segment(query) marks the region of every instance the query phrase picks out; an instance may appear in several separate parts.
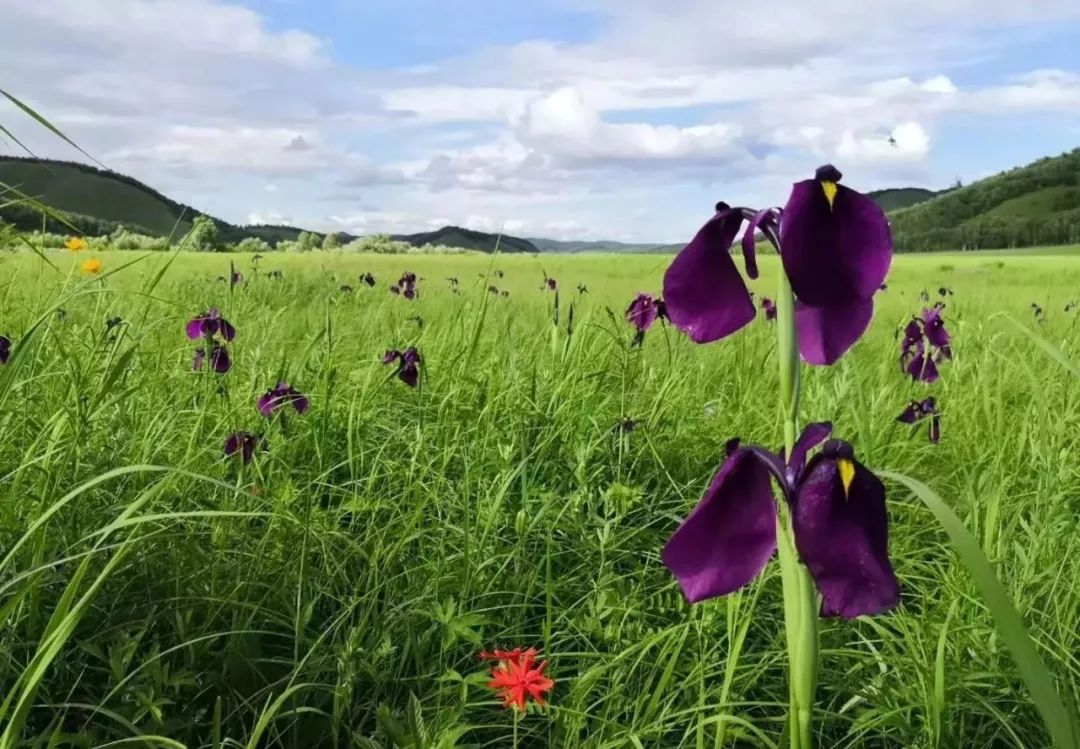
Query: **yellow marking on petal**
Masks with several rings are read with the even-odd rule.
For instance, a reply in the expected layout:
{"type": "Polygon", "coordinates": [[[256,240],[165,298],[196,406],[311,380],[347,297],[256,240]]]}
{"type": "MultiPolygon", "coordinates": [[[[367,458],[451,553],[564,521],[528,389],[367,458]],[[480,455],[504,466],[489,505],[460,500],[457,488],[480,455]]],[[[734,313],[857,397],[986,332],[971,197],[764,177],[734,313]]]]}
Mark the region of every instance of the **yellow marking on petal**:
{"type": "Polygon", "coordinates": [[[836,182],[826,180],[822,180],[820,183],[831,210],[838,190],[838,186],[836,182]]]}
{"type": "Polygon", "coordinates": [[[844,492],[845,499],[848,499],[849,490],[855,474],[855,467],[852,460],[845,458],[839,458],[837,464],[839,473],[844,492]]]}
{"type": "Polygon", "coordinates": [[[95,258],[91,258],[82,263],[81,268],[82,272],[88,274],[95,275],[101,272],[102,268],[102,264],[100,260],[95,258]]]}

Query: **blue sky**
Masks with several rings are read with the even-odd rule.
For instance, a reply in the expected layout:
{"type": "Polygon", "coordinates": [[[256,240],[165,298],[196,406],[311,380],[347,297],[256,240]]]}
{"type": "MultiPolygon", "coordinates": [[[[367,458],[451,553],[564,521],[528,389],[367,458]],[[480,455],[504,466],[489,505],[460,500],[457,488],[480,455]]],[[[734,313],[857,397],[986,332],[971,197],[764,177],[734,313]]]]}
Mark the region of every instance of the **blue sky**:
{"type": "MultiPolygon", "coordinates": [[[[284,221],[311,228],[361,233],[419,231],[449,223],[532,236],[674,242],[690,238],[718,200],[757,206],[784,203],[789,185],[830,160],[844,170],[846,183],[861,190],[913,184],[935,187],[973,179],[1080,145],[1080,5],[1073,0],[909,0],[905,1],[771,0],[739,4],[718,0],[550,0],[510,3],[491,0],[126,0],[0,0],[6,87],[38,107],[99,160],[196,207],[235,222],[284,221]]],[[[79,160],[78,154],[1,107],[3,122],[43,155],[79,160]]]]}

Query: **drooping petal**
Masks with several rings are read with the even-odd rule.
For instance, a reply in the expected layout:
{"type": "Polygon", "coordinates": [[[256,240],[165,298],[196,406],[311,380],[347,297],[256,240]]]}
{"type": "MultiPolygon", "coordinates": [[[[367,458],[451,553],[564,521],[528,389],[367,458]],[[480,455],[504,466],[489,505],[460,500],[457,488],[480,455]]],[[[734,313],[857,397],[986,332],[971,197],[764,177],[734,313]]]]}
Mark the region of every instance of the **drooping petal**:
{"type": "Polygon", "coordinates": [[[669,318],[674,325],[687,333],[694,342],[703,343],[719,340],[739,330],[754,319],[756,311],[746,286],[729,252],[733,240],[742,222],[741,214],[728,210],[721,210],[715,217],[705,224],[695,237],[676,257],[665,273],[663,293],[669,318]]]}
{"type": "Polygon", "coordinates": [[[399,378],[410,387],[416,387],[419,379],[419,369],[417,363],[413,362],[404,362],[398,373],[399,378]]]}
{"type": "Polygon", "coordinates": [[[775,231],[775,209],[769,208],[757,211],[749,222],[744,232],[741,243],[747,277],[754,279],[758,278],[759,274],[756,259],[756,235],[758,228],[763,225],[775,231]]]}
{"type": "Polygon", "coordinates": [[[899,585],[888,558],[887,547],[888,536],[884,486],[874,474],[852,458],[832,457],[827,449],[810,463],[798,489],[793,507],[793,523],[796,547],[823,598],[822,613],[827,616],[837,615],[848,618],[879,613],[894,607],[899,602],[899,585]],[[839,466],[841,460],[848,460],[853,471],[848,488],[844,487],[839,466]]]}
{"type": "Polygon", "coordinates": [[[950,336],[944,325],[944,321],[941,316],[941,310],[935,306],[934,308],[924,309],[922,315],[924,335],[929,343],[937,348],[948,348],[950,341],[950,336]]]}
{"type": "Polygon", "coordinates": [[[625,315],[626,320],[637,328],[638,332],[645,332],[653,325],[658,317],[659,311],[652,296],[644,293],[639,293],[627,308],[625,315]]]}
{"type": "Polygon", "coordinates": [[[939,372],[933,357],[921,350],[921,346],[919,352],[912,355],[905,365],[905,372],[911,376],[915,381],[930,383],[936,382],[939,378],[939,372]]]}
{"type": "Polygon", "coordinates": [[[795,184],[780,223],[781,259],[796,296],[810,306],[829,306],[856,300],[869,301],[885,279],[891,263],[893,245],[889,225],[881,208],[869,198],[826,177],[838,177],[838,172],[795,184]]]}
{"type": "Polygon", "coordinates": [[[257,408],[263,416],[269,418],[276,409],[279,404],[275,391],[271,390],[259,397],[257,401],[257,408]]]}
{"type": "Polygon", "coordinates": [[[813,449],[830,437],[833,428],[831,422],[819,422],[807,424],[793,446],[792,452],[787,461],[787,469],[786,473],[788,482],[794,484],[805,464],[807,454],[813,449]]]}
{"type": "Polygon", "coordinates": [[[814,365],[832,365],[862,336],[869,324],[873,313],[873,302],[856,300],[836,305],[815,307],[796,301],[795,315],[800,352],[804,361],[814,365]]]}
{"type": "Polygon", "coordinates": [[[760,573],[776,549],[776,511],[769,471],[748,449],[738,449],[730,455],[714,478],[702,499],[665,545],[661,559],[677,579],[687,599],[693,602],[728,594],[746,585],[760,573]]]}
{"type": "Polygon", "coordinates": [[[208,319],[204,316],[200,316],[189,321],[186,326],[186,334],[189,339],[196,340],[204,336],[203,327],[204,329],[204,324],[208,319]]]}
{"type": "Polygon", "coordinates": [[[918,401],[912,400],[909,403],[897,418],[897,421],[909,424],[913,424],[922,417],[922,404],[918,401]]]}
{"type": "Polygon", "coordinates": [[[215,343],[210,353],[210,363],[215,372],[219,374],[227,373],[231,367],[231,361],[227,350],[225,347],[215,343]]]}
{"type": "Polygon", "coordinates": [[[226,341],[231,342],[235,337],[236,331],[232,324],[223,318],[220,318],[218,328],[222,335],[222,336],[226,341]]]}

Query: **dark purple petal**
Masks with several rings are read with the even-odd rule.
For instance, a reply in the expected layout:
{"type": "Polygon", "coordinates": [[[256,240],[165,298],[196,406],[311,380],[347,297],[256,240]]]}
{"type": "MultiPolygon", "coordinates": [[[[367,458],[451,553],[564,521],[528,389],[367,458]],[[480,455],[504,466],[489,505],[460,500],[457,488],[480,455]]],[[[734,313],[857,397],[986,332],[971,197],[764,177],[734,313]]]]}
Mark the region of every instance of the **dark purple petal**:
{"type": "Polygon", "coordinates": [[[822,613],[827,616],[837,615],[848,618],[879,613],[894,607],[899,602],[899,585],[888,558],[887,547],[888,536],[884,486],[875,475],[859,463],[849,458],[826,457],[813,459],[798,489],[792,515],[796,547],[823,598],[822,613]],[[838,464],[843,460],[849,460],[854,472],[849,488],[845,493],[838,464]]]}
{"type": "Polygon", "coordinates": [[[931,415],[929,430],[929,438],[930,442],[935,444],[939,442],[940,438],[940,415],[936,412],[931,415]]]}
{"type": "Polygon", "coordinates": [[[418,364],[422,361],[418,350],[414,347],[408,347],[402,355],[402,360],[408,364],[418,364]]]}
{"type": "Polygon", "coordinates": [[[815,308],[796,300],[795,313],[800,352],[805,362],[815,365],[832,365],[858,340],[869,325],[873,312],[873,302],[853,300],[846,303],[815,308]]]}
{"type": "Polygon", "coordinates": [[[396,286],[393,285],[389,287],[389,291],[393,294],[397,295],[401,293],[400,287],[396,286]]]}
{"type": "Polygon", "coordinates": [[[199,371],[202,369],[205,357],[205,348],[200,347],[195,350],[192,367],[194,371],[199,371]]]}
{"type": "Polygon", "coordinates": [[[888,223],[880,207],[869,198],[855,191],[830,181],[836,190],[831,206],[822,181],[815,179],[795,183],[780,223],[781,256],[782,262],[796,296],[805,303],[816,307],[829,306],[856,300],[869,301],[884,281],[891,263],[893,245],[888,223]]]}
{"type": "Polygon", "coordinates": [[[262,415],[269,418],[277,408],[279,404],[275,394],[275,391],[271,390],[258,398],[257,403],[257,408],[262,415]]]}
{"type": "Polygon", "coordinates": [[[764,309],[767,322],[768,321],[775,320],[777,315],[777,308],[774,302],[769,297],[762,297],[762,308],[764,309]]]}
{"type": "Polygon", "coordinates": [[[417,387],[419,376],[419,369],[417,363],[413,362],[408,362],[403,364],[398,373],[399,379],[410,387],[417,387]]]}
{"type": "Polygon", "coordinates": [[[186,334],[189,339],[194,340],[204,337],[204,324],[208,319],[204,316],[200,316],[189,321],[186,326],[186,334]]]}
{"type": "Polygon", "coordinates": [[[922,418],[922,404],[918,401],[912,400],[897,418],[897,421],[909,424],[913,424],[917,421],[922,418]]]}
{"type": "Polygon", "coordinates": [[[905,372],[911,376],[915,381],[930,383],[936,382],[939,378],[939,371],[933,358],[929,355],[925,353],[918,353],[911,356],[905,367],[905,372]]]}
{"type": "Polygon", "coordinates": [[[382,359],[382,364],[388,364],[402,357],[401,352],[396,350],[387,350],[382,359]]]}
{"type": "Polygon", "coordinates": [[[924,334],[928,342],[936,348],[944,348],[949,346],[950,340],[950,336],[945,328],[943,319],[941,317],[940,308],[923,309],[922,317],[924,334]]]}
{"type": "Polygon", "coordinates": [[[261,435],[256,435],[246,432],[237,432],[228,436],[225,442],[224,448],[224,452],[227,457],[235,456],[239,454],[244,464],[250,463],[254,455],[255,449],[261,447],[265,450],[265,445],[261,435]]]}
{"type": "Polygon", "coordinates": [[[645,332],[654,324],[660,312],[652,296],[644,293],[639,293],[629,306],[625,314],[626,320],[637,328],[639,332],[645,332]]]}
{"type": "Polygon", "coordinates": [[[12,343],[10,338],[6,336],[0,335],[0,365],[4,365],[9,361],[12,343]]]}
{"type": "Polygon", "coordinates": [[[671,322],[699,344],[721,339],[739,330],[754,319],[756,311],[746,286],[729,252],[733,240],[742,222],[742,216],[735,211],[723,210],[702,227],[691,242],[676,257],[665,273],[663,295],[671,322]]]}
{"type": "Polygon", "coordinates": [[[749,450],[739,449],[729,456],[714,478],[702,499],[665,545],[661,559],[677,579],[687,599],[693,602],[728,594],[746,585],[760,573],[776,550],[776,511],[769,471],[749,450]]]}
{"type": "Polygon", "coordinates": [[[231,342],[235,337],[236,333],[235,329],[228,321],[223,318],[220,318],[218,326],[223,338],[227,341],[231,342]]]}
{"type": "Polygon", "coordinates": [[[775,223],[774,208],[759,210],[750,220],[744,232],[741,243],[747,276],[752,279],[758,278],[759,274],[756,259],[756,233],[759,227],[763,224],[775,230],[775,223]]]}
{"type": "Polygon", "coordinates": [[[216,343],[213,346],[209,357],[211,366],[217,374],[222,374],[227,373],[231,367],[231,361],[227,349],[223,346],[216,343]]]}
{"type": "Polygon", "coordinates": [[[807,424],[793,446],[791,455],[787,460],[787,482],[794,484],[805,464],[807,454],[813,449],[830,437],[833,428],[831,422],[818,422],[807,424]]]}

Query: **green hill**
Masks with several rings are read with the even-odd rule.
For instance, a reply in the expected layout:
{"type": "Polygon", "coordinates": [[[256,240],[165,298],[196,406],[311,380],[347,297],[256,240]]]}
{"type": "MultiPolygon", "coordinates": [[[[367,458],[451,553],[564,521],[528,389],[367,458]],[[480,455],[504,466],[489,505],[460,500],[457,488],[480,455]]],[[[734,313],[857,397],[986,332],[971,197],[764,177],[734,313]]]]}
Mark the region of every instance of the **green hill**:
{"type": "Polygon", "coordinates": [[[889,213],[896,247],[901,251],[923,251],[1008,248],[1080,243],[1080,147],[1056,157],[1048,157],[947,192],[922,203],[889,213]]]}
{"type": "MultiPolygon", "coordinates": [[[[0,156],[0,183],[10,186],[50,207],[71,215],[75,219],[71,222],[82,229],[79,222],[88,218],[137,228],[154,236],[182,236],[191,228],[191,221],[200,213],[189,207],[175,202],[142,183],[127,176],[78,163],[0,156]]],[[[97,227],[91,226],[86,233],[94,234],[97,227]]],[[[36,226],[40,226],[40,215],[36,215],[36,226]]]]}
{"type": "MultiPolygon", "coordinates": [[[[16,196],[6,188],[14,188],[54,210],[69,224],[88,236],[100,236],[113,233],[121,226],[149,236],[181,238],[189,231],[195,218],[203,212],[173,200],[129,176],[79,163],[0,155],[0,219],[26,232],[42,228],[43,215],[33,207],[17,202],[9,204],[16,196]]],[[[394,237],[415,246],[438,244],[490,252],[498,245],[500,252],[538,252],[537,248],[527,240],[452,227],[444,227],[438,231],[394,237]]],[[[282,241],[295,241],[303,230],[292,226],[266,225],[238,226],[210,216],[218,227],[222,244],[233,244],[249,237],[261,238],[273,246],[282,241]]],[[[48,230],[62,235],[72,230],[62,222],[49,219],[45,223],[48,230]]],[[[346,243],[357,237],[339,233],[340,242],[346,243]]],[[[315,233],[320,242],[323,235],[315,233]]]]}
{"type": "Polygon", "coordinates": [[[406,242],[412,246],[419,247],[430,245],[442,245],[486,252],[493,252],[497,248],[500,253],[539,253],[538,247],[528,240],[506,235],[498,235],[452,226],[446,226],[434,231],[415,234],[391,236],[393,240],[406,242]]]}
{"type": "Polygon", "coordinates": [[[568,254],[585,252],[608,253],[642,253],[667,251],[664,246],[657,243],[628,243],[606,240],[578,241],[566,241],[541,238],[528,238],[541,252],[550,253],[564,253],[568,254]]]}
{"type": "Polygon", "coordinates": [[[922,188],[912,187],[885,189],[868,192],[867,196],[874,200],[883,210],[887,212],[916,205],[927,201],[942,193],[922,188]]]}

